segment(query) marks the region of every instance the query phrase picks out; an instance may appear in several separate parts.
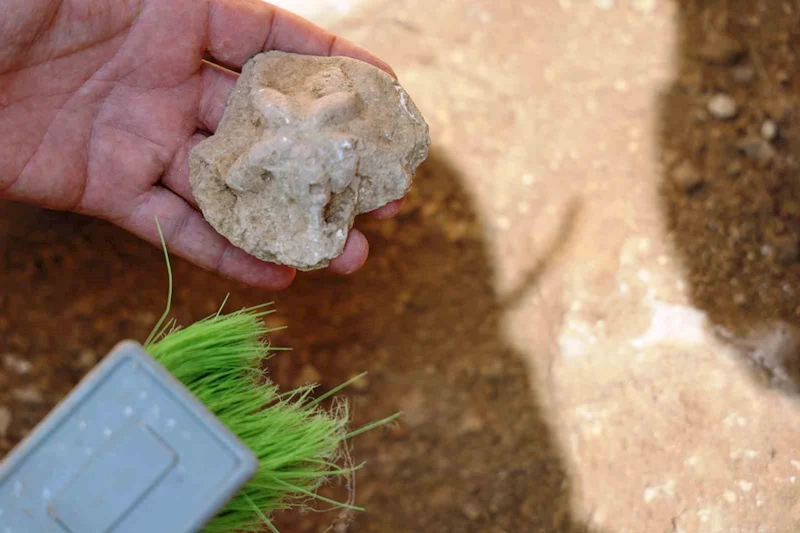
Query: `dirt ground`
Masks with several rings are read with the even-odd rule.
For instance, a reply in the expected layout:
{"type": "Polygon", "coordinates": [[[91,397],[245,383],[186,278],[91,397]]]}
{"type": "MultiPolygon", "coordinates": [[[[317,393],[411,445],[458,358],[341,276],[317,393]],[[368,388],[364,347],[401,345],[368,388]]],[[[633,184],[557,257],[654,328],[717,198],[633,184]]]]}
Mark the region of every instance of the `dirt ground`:
{"type": "MultiPolygon", "coordinates": [[[[352,394],[356,426],[401,410],[406,414],[398,427],[365,435],[355,442],[353,454],[371,465],[358,480],[358,501],[376,511],[354,518],[350,531],[422,530],[427,531],[512,531],[520,521],[543,528],[568,525],[565,472],[539,409],[528,394],[528,371],[503,338],[499,322],[503,309],[491,286],[492,272],[474,212],[451,167],[434,152],[420,174],[420,185],[396,222],[363,224],[375,250],[367,270],[347,280],[324,275],[302,276],[291,290],[277,299],[280,312],[270,323],[290,325],[288,330],[271,338],[276,345],[291,346],[294,352],[276,357],[268,366],[273,378],[286,388],[312,379],[329,388],[366,369],[371,374],[352,394]],[[537,491],[528,490],[531,478],[536,480],[537,491]]],[[[3,308],[15,311],[5,316],[1,351],[33,364],[28,371],[0,373],[0,405],[9,406],[14,417],[0,445],[5,453],[75,384],[96,359],[122,338],[144,339],[164,302],[166,287],[163,261],[157,252],[105,223],[8,204],[2,213],[15,223],[3,225],[3,308]]],[[[215,310],[227,291],[231,291],[230,309],[261,302],[266,298],[178,262],[176,269],[175,315],[185,324],[215,310]]],[[[282,531],[314,531],[331,523],[336,514],[283,515],[282,531]]],[[[333,487],[331,496],[344,496],[333,487]]]]}
{"type": "Polygon", "coordinates": [[[797,324],[800,313],[796,291],[800,277],[800,191],[798,151],[798,107],[800,78],[795,58],[800,46],[800,13],[784,10],[780,2],[731,1],[705,2],[680,2],[681,34],[678,80],[663,101],[661,138],[664,163],[671,169],[663,190],[669,225],[688,268],[695,301],[721,324],[732,325],[757,319],[778,318],[797,324]],[[736,113],[732,118],[719,120],[709,109],[711,99],[723,94],[735,101],[736,113]]]}
{"type": "MultiPolygon", "coordinates": [[[[370,378],[351,391],[356,425],[403,410],[399,426],[358,437],[352,453],[369,464],[357,479],[357,502],[369,511],[337,520],[336,513],[281,513],[278,524],[283,532],[337,532],[636,533],[787,533],[800,530],[800,407],[793,389],[800,316],[800,197],[798,137],[800,3],[780,0],[564,0],[532,3],[454,0],[330,1],[298,3],[309,16],[362,43],[390,62],[432,126],[434,145],[407,206],[394,222],[359,221],[373,247],[366,270],[346,279],[320,274],[302,276],[285,294],[258,294],[177,261],[174,313],[179,322],[188,323],[216,310],[228,291],[231,309],[275,299],[279,311],[269,322],[290,326],[272,340],[294,349],[269,361],[271,376],[285,388],[311,379],[328,388],[366,369],[370,378]]],[[[0,456],[18,442],[112,345],[124,338],[144,339],[162,308],[167,288],[161,252],[102,222],[10,204],[0,207],[0,456]]]]}
{"type": "MultiPolygon", "coordinates": [[[[775,324],[785,325],[788,339],[779,343],[786,352],[778,358],[800,358],[793,328],[800,324],[800,300],[797,292],[800,280],[800,195],[798,148],[798,107],[800,91],[796,54],[800,47],[800,16],[793,2],[743,2],[735,1],[679,2],[680,30],[680,50],[677,80],[662,102],[661,158],[668,174],[661,187],[668,225],[686,267],[694,303],[725,331],[747,339],[779,336],[775,324]],[[733,105],[729,117],[714,110],[714,102],[727,98],[733,105]]],[[[785,360],[783,367],[799,379],[797,361],[785,360]]]]}

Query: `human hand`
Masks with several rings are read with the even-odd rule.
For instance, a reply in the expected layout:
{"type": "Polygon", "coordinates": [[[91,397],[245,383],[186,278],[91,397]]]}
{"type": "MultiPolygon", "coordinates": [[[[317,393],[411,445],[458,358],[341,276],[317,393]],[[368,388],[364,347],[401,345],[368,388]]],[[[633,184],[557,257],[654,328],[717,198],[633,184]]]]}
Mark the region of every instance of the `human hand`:
{"type": "MultiPolygon", "coordinates": [[[[0,197],[59,210],[67,210],[108,220],[154,244],[160,243],[154,220],[158,216],[169,250],[202,267],[251,285],[275,290],[287,287],[295,277],[294,269],[263,262],[236,248],[211,228],[196,207],[189,185],[188,155],[191,148],[214,132],[221,119],[227,97],[236,82],[236,72],[251,56],[269,49],[313,55],[348,56],[369,62],[391,73],[391,69],[371,54],[283,10],[257,0],[3,0],[0,11],[0,197]],[[226,69],[203,60],[208,56],[226,69]]],[[[343,254],[330,263],[329,270],[346,275],[363,266],[369,250],[366,238],[355,228],[349,235],[343,254]]],[[[398,200],[371,214],[380,218],[392,217],[403,204],[398,200]]]]}

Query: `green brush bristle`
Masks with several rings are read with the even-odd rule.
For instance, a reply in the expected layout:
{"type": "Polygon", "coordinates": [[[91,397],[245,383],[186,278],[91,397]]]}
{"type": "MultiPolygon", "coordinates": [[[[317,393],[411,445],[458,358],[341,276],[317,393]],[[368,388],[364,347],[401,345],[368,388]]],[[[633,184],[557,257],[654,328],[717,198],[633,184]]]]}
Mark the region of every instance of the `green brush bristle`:
{"type": "MultiPolygon", "coordinates": [[[[261,364],[274,352],[264,340],[269,331],[261,319],[272,312],[261,306],[224,315],[220,312],[183,329],[176,328],[172,321],[162,326],[169,311],[170,297],[164,314],[145,344],[145,349],[179,380],[255,453],[259,461],[259,469],[254,477],[205,528],[206,533],[226,533],[259,531],[266,525],[272,532],[278,532],[269,519],[274,510],[305,506],[305,502],[315,499],[341,508],[362,510],[356,507],[319,496],[314,492],[327,478],[352,474],[359,467],[339,467],[336,462],[343,457],[343,443],[350,437],[396,419],[396,415],[349,433],[347,429],[349,418],[346,402],[335,402],[331,411],[322,408],[320,403],[353,381],[348,382],[317,399],[312,399],[312,385],[281,394],[263,373],[261,364]]],[[[171,296],[172,278],[168,254],[164,245],[169,277],[169,291],[171,296]]]]}
{"type": "Polygon", "coordinates": [[[147,347],[148,351],[178,379],[256,454],[260,462],[259,470],[252,480],[206,528],[208,532],[258,531],[263,525],[263,520],[254,511],[254,505],[267,517],[275,510],[295,505],[309,498],[327,476],[349,474],[353,469],[339,469],[335,464],[344,440],[347,436],[348,412],[343,403],[334,411],[326,411],[309,397],[310,387],[304,387],[283,398],[260,370],[261,363],[270,355],[270,348],[262,340],[268,331],[260,318],[266,313],[261,309],[246,309],[232,314],[211,316],[184,329],[174,330],[147,347]]]}

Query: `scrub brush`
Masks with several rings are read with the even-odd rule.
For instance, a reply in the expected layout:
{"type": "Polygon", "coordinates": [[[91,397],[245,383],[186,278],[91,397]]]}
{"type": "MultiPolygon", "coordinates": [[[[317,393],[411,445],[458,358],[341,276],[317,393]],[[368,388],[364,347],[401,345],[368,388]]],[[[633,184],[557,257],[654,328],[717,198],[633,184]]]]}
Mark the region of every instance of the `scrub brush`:
{"type": "Polygon", "coordinates": [[[130,343],[110,354],[0,465],[0,532],[30,531],[30,519],[42,525],[53,519],[68,530],[82,533],[109,532],[187,533],[201,530],[207,533],[277,531],[271,520],[274,510],[306,507],[315,499],[341,509],[363,511],[349,502],[340,502],[318,495],[317,489],[331,478],[349,478],[363,465],[353,465],[347,453],[347,440],[397,419],[399,413],[350,432],[348,403],[333,396],[366,374],[359,375],[322,395],[314,396],[315,384],[282,393],[262,371],[263,362],[281,349],[271,347],[264,339],[271,331],[261,319],[274,311],[270,303],[225,314],[220,311],[183,329],[168,318],[171,306],[172,278],[169,255],[161,235],[170,284],[166,309],[146,341],[141,346],[130,343]],[[201,451],[200,438],[183,430],[184,440],[175,436],[176,419],[166,418],[160,405],[178,398],[193,420],[217,423],[206,426],[215,438],[206,442],[229,441],[229,448],[242,459],[236,475],[228,474],[225,488],[218,482],[216,499],[205,497],[206,510],[191,506],[182,491],[201,490],[187,479],[225,462],[201,451]],[[148,390],[159,390],[150,383],[156,380],[173,394],[140,416],[126,402],[136,382],[138,399],[145,400],[148,390]],[[106,439],[95,454],[91,439],[102,440],[98,433],[88,436],[100,417],[97,410],[108,411],[115,401],[121,408],[103,432],[106,439]],[[123,359],[138,349],[144,359],[136,359],[125,375],[123,359]],[[183,522],[171,514],[172,526],[148,525],[165,523],[164,513],[188,514],[183,522]],[[73,450],[82,449],[88,456],[77,462],[73,450]],[[137,423],[119,423],[120,412],[137,423]],[[199,458],[193,471],[188,458],[193,454],[199,458]],[[147,387],[138,375],[149,369],[147,387]],[[332,399],[332,407],[325,409],[322,403],[332,399]]]}

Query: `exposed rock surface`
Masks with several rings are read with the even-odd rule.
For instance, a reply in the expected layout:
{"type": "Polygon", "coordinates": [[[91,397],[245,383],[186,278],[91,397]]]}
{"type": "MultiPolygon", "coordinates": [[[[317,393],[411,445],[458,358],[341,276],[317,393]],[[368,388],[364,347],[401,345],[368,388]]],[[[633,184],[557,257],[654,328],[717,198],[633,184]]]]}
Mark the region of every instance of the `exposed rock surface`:
{"type": "Polygon", "coordinates": [[[430,141],[428,127],[413,101],[395,79],[375,67],[349,58],[307,56],[270,51],[253,57],[244,67],[216,134],[193,149],[190,156],[191,186],[200,209],[213,227],[238,247],[263,260],[309,270],[323,268],[342,251],[355,217],[404,196],[411,186],[414,173],[427,156],[430,141]]]}

